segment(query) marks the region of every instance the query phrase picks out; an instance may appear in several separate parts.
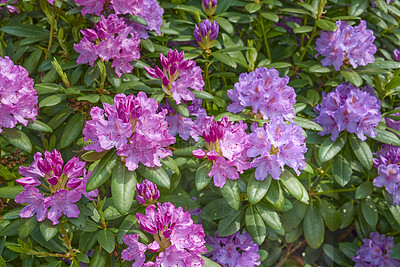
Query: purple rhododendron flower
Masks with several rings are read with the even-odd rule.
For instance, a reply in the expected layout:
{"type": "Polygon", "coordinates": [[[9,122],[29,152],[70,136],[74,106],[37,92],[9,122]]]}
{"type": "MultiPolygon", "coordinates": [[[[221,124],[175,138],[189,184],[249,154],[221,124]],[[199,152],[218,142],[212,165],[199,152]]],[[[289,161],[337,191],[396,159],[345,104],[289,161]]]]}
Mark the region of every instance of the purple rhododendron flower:
{"type": "Polygon", "coordinates": [[[143,180],[142,184],[137,183],[136,188],[137,195],[136,196],[136,200],[141,204],[146,206],[155,204],[156,200],[160,198],[160,193],[158,189],[157,190],[157,185],[145,179],[146,180],[143,180]]]}
{"type": "Polygon", "coordinates": [[[393,205],[397,205],[400,204],[400,147],[389,145],[384,144],[378,152],[374,153],[377,158],[374,158],[374,167],[377,167],[379,176],[374,179],[373,182],[374,186],[381,187],[385,186],[385,188],[393,197],[393,205]]]}
{"type": "Polygon", "coordinates": [[[372,31],[366,28],[366,22],[362,19],[359,25],[354,27],[349,25],[347,21],[338,20],[336,23],[338,29],[334,32],[330,31],[321,31],[321,36],[316,41],[316,51],[320,54],[325,57],[321,62],[323,66],[334,66],[338,72],[343,64],[351,64],[355,69],[359,66],[364,66],[375,61],[374,54],[376,53],[377,49],[373,42],[375,38],[372,31]]]}
{"type": "Polygon", "coordinates": [[[390,253],[393,249],[394,245],[393,237],[385,237],[384,233],[382,235],[377,232],[372,232],[370,235],[370,239],[363,239],[363,244],[356,253],[356,256],[352,258],[355,263],[355,267],[362,267],[385,266],[399,266],[400,261],[394,259],[390,257],[390,253]]]}
{"type": "Polygon", "coordinates": [[[84,36],[79,44],[74,44],[74,48],[80,55],[77,60],[77,64],[89,63],[92,67],[98,57],[105,61],[113,60],[112,65],[115,69],[116,74],[120,77],[124,73],[132,73],[133,67],[130,62],[141,57],[139,50],[140,40],[136,31],[131,34],[133,28],[126,25],[122,19],[119,19],[116,15],[112,14],[107,17],[108,18],[101,17],[94,30],[88,29],[81,31],[84,36]]]}
{"type": "Polygon", "coordinates": [[[54,225],[59,223],[58,219],[63,215],[64,215],[70,218],[77,218],[80,212],[78,208],[74,203],[80,200],[81,196],[81,193],[74,190],[68,191],[64,189],[61,189],[57,191],[51,196],[46,198],[44,204],[46,209],[50,207],[47,217],[53,222],[53,226],[54,225]]]}
{"type": "Polygon", "coordinates": [[[158,237],[147,248],[151,252],[160,252],[156,258],[156,262],[143,264],[145,260],[144,253],[146,251],[146,246],[138,242],[138,235],[124,236],[124,242],[130,247],[122,252],[121,257],[127,261],[135,260],[134,266],[203,266],[204,262],[201,257],[202,253],[206,252],[205,241],[204,239],[205,235],[201,225],[194,224],[189,212],[185,211],[180,207],[177,208],[172,204],[168,202],[162,204],[150,205],[145,209],[145,214],[137,213],[136,217],[141,228],[148,233],[158,237]],[[135,265],[137,261],[141,265],[135,265]]]}
{"type": "Polygon", "coordinates": [[[394,60],[400,62],[400,51],[397,49],[396,48],[393,52],[393,56],[394,60]]]}
{"type": "Polygon", "coordinates": [[[305,142],[305,138],[302,134],[302,128],[298,126],[293,122],[288,125],[280,118],[274,118],[268,124],[264,124],[263,127],[258,127],[254,123],[252,127],[252,132],[248,137],[250,147],[247,151],[247,156],[254,158],[251,164],[251,167],[255,167],[255,178],[262,181],[270,174],[274,179],[278,180],[283,170],[285,165],[292,167],[299,176],[299,171],[305,167],[305,159],[304,154],[307,150],[305,142]]]}
{"type": "Polygon", "coordinates": [[[227,95],[233,102],[227,107],[227,111],[235,113],[241,112],[246,107],[252,107],[252,112],[255,114],[261,114],[263,119],[271,119],[277,117],[281,117],[287,120],[292,120],[295,116],[295,112],[293,106],[296,102],[296,94],[293,88],[287,85],[289,81],[289,77],[287,76],[283,78],[279,77],[279,72],[273,68],[269,69],[264,67],[260,67],[248,74],[243,72],[239,77],[239,81],[234,86],[234,90],[228,90],[227,95]]]}
{"type": "Polygon", "coordinates": [[[210,236],[206,237],[206,243],[212,247],[214,250],[204,256],[208,257],[223,266],[232,266],[251,267],[258,266],[261,264],[259,260],[260,256],[258,253],[259,248],[257,244],[254,243],[250,235],[245,231],[242,235],[239,231],[230,236],[224,237],[219,237],[217,231],[214,237],[210,236]]]}
{"type": "Polygon", "coordinates": [[[333,91],[327,94],[323,93],[323,97],[321,105],[317,105],[314,110],[319,116],[314,120],[323,127],[323,131],[318,133],[321,135],[331,134],[332,141],[336,140],[340,132],[346,130],[351,133],[356,133],[359,138],[364,141],[366,138],[365,134],[374,138],[377,135],[376,128],[381,120],[380,105],[381,103],[372,92],[372,88],[367,86],[361,89],[349,83],[343,83],[333,91]]]}
{"type": "Polygon", "coordinates": [[[215,20],[212,24],[210,20],[206,19],[199,24],[199,26],[195,25],[194,36],[200,47],[200,49],[204,50],[208,53],[212,51],[209,50],[214,44],[215,39],[218,37],[219,29],[219,24],[215,20]]]}
{"type": "MultiPolygon", "coordinates": [[[[7,5],[5,6],[7,10],[11,13],[19,13],[19,12],[16,6],[11,5],[7,5]]],[[[7,3],[11,1],[9,0],[0,0],[0,4],[5,4],[7,3]]],[[[17,4],[17,2],[19,1],[15,0],[10,3],[12,4],[17,4]]],[[[2,8],[3,7],[0,7],[0,11],[2,8]]]]}
{"type": "Polygon", "coordinates": [[[179,53],[176,49],[174,50],[170,49],[166,58],[163,54],[160,54],[160,59],[163,70],[162,70],[157,66],[154,68],[145,67],[151,77],[162,80],[162,89],[168,96],[172,96],[176,103],[179,104],[183,101],[181,100],[188,101],[194,100],[194,93],[188,89],[190,88],[197,91],[202,91],[205,84],[202,75],[202,69],[192,60],[184,60],[184,53],[183,51],[179,53]]]}
{"type": "Polygon", "coordinates": [[[21,209],[20,213],[20,217],[23,218],[29,218],[36,214],[36,217],[38,221],[42,221],[46,218],[48,211],[46,207],[45,209],[44,202],[44,194],[40,193],[38,189],[31,186],[25,186],[24,191],[19,194],[15,197],[15,202],[21,204],[25,203],[29,204],[21,209]]]}
{"type": "Polygon", "coordinates": [[[159,159],[173,154],[170,150],[165,148],[175,142],[175,138],[169,134],[168,124],[165,119],[167,109],[157,112],[159,105],[154,99],[148,98],[144,92],[139,92],[137,96],[121,94],[117,94],[114,99],[114,105],[103,103],[103,109],[96,107],[91,109],[91,114],[92,120],[86,122],[85,128],[83,129],[84,139],[91,143],[84,149],[89,150],[93,149],[99,152],[116,147],[118,155],[124,157],[125,164],[129,170],[134,171],[138,166],[139,162],[148,167],[162,166],[159,159]]]}
{"type": "Polygon", "coordinates": [[[94,14],[99,17],[104,8],[105,2],[105,0],[74,0],[78,5],[83,6],[82,10],[81,11],[82,15],[90,14],[94,14]]]}
{"type": "Polygon", "coordinates": [[[3,131],[2,128],[14,128],[19,122],[25,126],[27,125],[29,119],[35,121],[38,111],[37,105],[38,101],[37,91],[33,88],[34,80],[30,78],[28,71],[21,66],[15,65],[11,59],[7,57],[2,58],[0,57],[0,124],[0,133],[3,131]]]}

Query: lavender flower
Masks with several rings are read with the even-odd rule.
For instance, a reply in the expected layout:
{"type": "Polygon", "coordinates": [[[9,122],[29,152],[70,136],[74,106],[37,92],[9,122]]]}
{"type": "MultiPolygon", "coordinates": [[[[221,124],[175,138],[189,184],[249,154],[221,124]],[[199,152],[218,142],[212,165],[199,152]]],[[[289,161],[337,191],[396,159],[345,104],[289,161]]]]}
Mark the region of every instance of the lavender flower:
{"type": "Polygon", "coordinates": [[[393,56],[394,60],[400,62],[400,51],[397,49],[396,48],[393,52],[393,56]]]}
{"type": "MultiPolygon", "coordinates": [[[[11,13],[19,13],[17,7],[12,5],[7,5],[5,6],[7,10],[11,13]]],[[[11,0],[0,0],[0,4],[5,4],[9,2],[11,0]]],[[[17,4],[17,2],[19,1],[15,0],[10,3],[12,4],[17,4]]],[[[0,7],[0,11],[2,8],[3,7],[0,7]]]]}
{"type": "Polygon", "coordinates": [[[372,92],[372,88],[366,86],[361,89],[349,83],[344,83],[334,89],[334,91],[327,94],[323,93],[323,97],[321,105],[317,105],[314,110],[319,116],[314,120],[323,127],[323,131],[318,133],[321,135],[331,134],[332,141],[336,140],[340,132],[346,130],[351,133],[356,133],[359,138],[364,141],[366,138],[365,134],[374,138],[377,135],[376,128],[382,117],[380,111],[379,111],[381,103],[372,92]]]}
{"type": "Polygon", "coordinates": [[[139,58],[140,58],[139,46],[140,40],[137,33],[135,32],[131,34],[133,28],[125,25],[125,23],[115,15],[111,14],[107,18],[101,17],[94,30],[88,29],[81,31],[84,36],[79,44],[74,44],[74,48],[80,55],[77,60],[77,64],[89,63],[92,67],[98,57],[105,61],[113,60],[112,65],[115,69],[116,74],[120,77],[124,73],[129,73],[134,69],[130,62],[139,58]],[[129,35],[132,38],[128,38],[129,35]]]}
{"type": "Polygon", "coordinates": [[[217,5],[217,0],[202,0],[202,8],[206,15],[210,17],[214,15],[216,11],[217,5]]]}
{"type": "Polygon", "coordinates": [[[211,23],[210,20],[206,19],[199,24],[199,26],[195,26],[194,36],[200,47],[200,49],[204,50],[208,53],[211,53],[210,49],[214,44],[215,39],[218,37],[219,30],[219,26],[218,22],[215,22],[211,23]]]}
{"type": "Polygon", "coordinates": [[[248,267],[258,266],[261,264],[259,260],[260,256],[258,253],[259,248],[257,244],[253,243],[251,236],[245,231],[242,235],[239,231],[230,236],[224,237],[219,237],[217,231],[214,237],[208,236],[206,239],[207,244],[211,246],[214,250],[207,254],[205,256],[218,263],[222,266],[227,266],[231,267],[235,266],[248,267]]]}
{"type": "Polygon", "coordinates": [[[243,173],[243,171],[250,167],[250,160],[246,154],[249,144],[248,138],[246,132],[248,126],[241,121],[236,124],[229,122],[227,117],[225,117],[219,122],[213,121],[213,117],[203,116],[199,116],[191,130],[192,136],[202,136],[206,142],[206,151],[200,149],[193,151],[193,155],[200,159],[204,157],[213,162],[213,166],[208,175],[214,179],[215,186],[222,188],[225,184],[227,179],[235,180],[239,178],[238,172],[243,173]]]}
{"type": "Polygon", "coordinates": [[[138,241],[138,235],[124,236],[124,243],[128,245],[128,248],[122,252],[121,257],[127,261],[135,260],[134,266],[203,266],[204,262],[201,257],[202,253],[206,252],[204,231],[201,225],[194,224],[190,214],[179,207],[177,208],[169,202],[161,204],[157,202],[157,208],[154,204],[147,207],[144,214],[140,213],[135,214],[139,224],[144,231],[157,237],[152,243],[147,246],[138,241]],[[145,258],[144,254],[147,248],[151,253],[159,253],[156,259],[156,263],[149,262],[143,265],[145,258]]]}
{"type": "Polygon", "coordinates": [[[105,0],[73,0],[79,5],[84,7],[82,8],[81,12],[84,17],[87,14],[94,14],[99,17],[104,8],[105,2],[105,0]]]}
{"type": "Polygon", "coordinates": [[[400,147],[389,145],[384,144],[378,152],[374,153],[377,158],[374,158],[374,167],[377,167],[379,176],[374,179],[373,184],[378,187],[382,187],[385,186],[385,188],[393,197],[393,204],[396,205],[400,204],[400,147]]]}
{"type": "Polygon", "coordinates": [[[305,159],[304,154],[307,150],[305,142],[305,138],[302,134],[302,129],[293,122],[288,125],[280,118],[274,118],[268,123],[258,128],[256,124],[252,124],[252,132],[248,138],[251,147],[247,151],[247,156],[254,158],[251,164],[251,167],[255,167],[255,178],[262,181],[270,174],[274,179],[278,180],[283,170],[285,165],[293,168],[298,175],[300,174],[299,169],[303,169],[305,166],[305,159]]]}
{"type": "Polygon", "coordinates": [[[0,123],[0,133],[3,131],[2,128],[14,128],[19,122],[25,126],[27,125],[29,119],[35,121],[38,111],[37,105],[38,101],[37,93],[33,87],[34,83],[33,79],[29,78],[29,73],[21,66],[14,65],[14,63],[8,57],[2,58],[0,56],[0,123]]]}
{"type": "Polygon", "coordinates": [[[97,107],[91,108],[91,114],[92,120],[86,122],[85,128],[83,129],[84,139],[91,144],[85,147],[86,150],[95,150],[98,152],[111,149],[115,147],[118,155],[123,157],[125,164],[129,170],[134,171],[138,166],[139,162],[148,167],[162,166],[159,159],[173,154],[170,150],[165,148],[175,142],[175,138],[169,134],[168,124],[165,120],[167,110],[157,111],[159,107],[158,103],[152,98],[148,98],[144,92],[139,92],[137,96],[131,95],[117,94],[114,99],[114,105],[103,103],[103,109],[97,107]]]}
{"type": "Polygon", "coordinates": [[[390,253],[394,245],[393,237],[387,237],[387,239],[383,233],[382,235],[377,232],[372,232],[370,235],[370,239],[363,239],[363,244],[357,252],[355,257],[352,258],[355,263],[355,267],[362,267],[385,266],[399,266],[400,261],[394,259],[390,257],[390,253]]]}
{"type": "Polygon", "coordinates": [[[157,199],[159,199],[160,195],[160,193],[158,189],[157,190],[157,185],[145,179],[146,180],[143,180],[142,184],[137,183],[136,188],[137,193],[136,198],[137,201],[141,204],[145,206],[152,205],[156,203],[157,199]]]}
{"type": "Polygon", "coordinates": [[[289,81],[289,77],[280,78],[278,71],[272,68],[268,69],[264,67],[260,67],[248,74],[243,72],[239,77],[239,81],[234,86],[235,90],[228,90],[228,96],[233,102],[227,107],[227,111],[235,113],[241,112],[245,107],[252,106],[252,113],[256,114],[266,120],[278,117],[288,120],[292,120],[295,116],[295,112],[293,106],[296,102],[296,95],[293,88],[287,85],[289,81]]]}
{"type": "Polygon", "coordinates": [[[163,70],[162,70],[157,66],[154,68],[145,67],[150,76],[154,78],[162,80],[162,88],[165,93],[170,96],[179,104],[183,101],[189,101],[194,100],[194,93],[188,89],[190,88],[197,91],[202,91],[205,84],[203,80],[201,68],[192,60],[184,60],[184,53],[183,51],[179,53],[176,49],[174,50],[170,49],[166,58],[163,54],[160,54],[160,59],[163,70]]]}
{"type": "Polygon", "coordinates": [[[18,171],[25,177],[15,180],[24,187],[24,191],[17,195],[15,199],[16,203],[29,203],[20,212],[21,218],[28,218],[36,214],[37,220],[42,221],[47,217],[55,224],[59,223],[58,219],[63,215],[76,218],[79,214],[79,209],[74,203],[81,199],[82,194],[89,198],[98,196],[98,189],[94,190],[88,193],[85,188],[88,179],[90,175],[86,175],[85,162],[80,161],[75,157],[68,161],[65,165],[60,153],[56,149],[52,152],[46,151],[43,158],[41,153],[37,152],[34,156],[34,162],[28,167],[21,166],[18,171]],[[42,185],[50,191],[45,195],[41,193],[36,186],[42,185]]]}
{"type": "Polygon", "coordinates": [[[373,42],[375,38],[372,31],[366,28],[366,22],[362,19],[359,25],[354,27],[349,25],[347,21],[339,21],[336,22],[337,28],[336,32],[326,31],[328,32],[322,31],[320,37],[316,41],[316,51],[320,54],[325,57],[321,62],[323,66],[334,66],[337,71],[339,71],[341,66],[344,65],[351,64],[355,69],[359,66],[364,66],[375,61],[374,54],[376,53],[377,49],[373,42]]]}

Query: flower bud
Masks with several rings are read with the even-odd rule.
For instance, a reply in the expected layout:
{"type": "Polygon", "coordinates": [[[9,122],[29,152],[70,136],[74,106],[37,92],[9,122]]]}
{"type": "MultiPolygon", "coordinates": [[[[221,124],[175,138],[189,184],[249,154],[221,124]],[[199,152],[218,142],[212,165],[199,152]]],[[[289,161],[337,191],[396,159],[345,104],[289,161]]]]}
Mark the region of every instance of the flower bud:
{"type": "Polygon", "coordinates": [[[137,193],[136,200],[141,204],[145,206],[151,205],[155,203],[158,198],[159,200],[160,194],[160,193],[155,184],[146,179],[144,180],[143,180],[142,184],[137,184],[136,187],[137,193]]]}
{"type": "Polygon", "coordinates": [[[203,10],[206,14],[206,15],[210,17],[211,16],[215,14],[217,6],[217,0],[202,0],[202,6],[203,10]]]}
{"type": "Polygon", "coordinates": [[[208,53],[211,53],[210,49],[214,44],[215,39],[218,37],[219,30],[219,26],[218,22],[215,22],[211,23],[208,19],[203,21],[198,25],[200,26],[195,26],[194,36],[200,47],[200,49],[204,50],[208,53]]]}

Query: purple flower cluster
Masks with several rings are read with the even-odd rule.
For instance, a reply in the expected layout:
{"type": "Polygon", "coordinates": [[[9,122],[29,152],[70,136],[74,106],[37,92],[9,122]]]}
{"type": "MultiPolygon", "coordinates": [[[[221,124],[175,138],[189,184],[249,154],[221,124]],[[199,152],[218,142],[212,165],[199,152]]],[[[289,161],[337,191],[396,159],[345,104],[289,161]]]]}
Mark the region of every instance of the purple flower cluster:
{"type": "Polygon", "coordinates": [[[122,156],[128,169],[132,171],[138,167],[139,162],[148,167],[162,166],[159,159],[173,154],[170,150],[165,148],[175,142],[175,138],[169,134],[168,124],[165,118],[167,110],[158,111],[159,105],[154,99],[148,98],[144,92],[139,92],[137,97],[133,95],[117,94],[114,99],[114,105],[103,103],[103,109],[97,107],[93,107],[90,112],[92,120],[86,122],[85,128],[83,129],[84,139],[91,143],[84,149],[89,150],[93,149],[99,152],[116,148],[118,156],[122,156]]]}
{"type": "Polygon", "coordinates": [[[217,0],[202,0],[202,8],[206,15],[210,17],[211,16],[215,14],[217,6],[217,0]]]}
{"type": "Polygon", "coordinates": [[[394,245],[393,237],[388,237],[386,238],[384,234],[380,234],[377,232],[372,232],[370,235],[370,239],[363,239],[363,244],[357,252],[355,257],[352,258],[355,263],[355,267],[364,267],[387,266],[400,266],[400,261],[394,259],[390,257],[390,253],[393,249],[394,245]]]}
{"type": "Polygon", "coordinates": [[[262,181],[270,175],[278,181],[285,165],[293,168],[298,175],[300,174],[299,169],[303,169],[305,166],[305,159],[304,154],[307,150],[305,142],[305,138],[302,134],[302,128],[298,126],[293,122],[288,125],[280,118],[273,118],[268,124],[264,124],[263,127],[259,127],[255,124],[252,125],[252,132],[248,138],[250,145],[249,149],[247,151],[247,156],[254,158],[251,163],[251,167],[255,167],[255,178],[262,181]]]}
{"type": "MultiPolygon", "coordinates": [[[[386,126],[395,130],[400,131],[400,120],[395,120],[388,117],[385,117],[386,126]]],[[[398,109],[399,113],[392,114],[392,116],[395,116],[400,117],[400,107],[395,108],[398,109]]]]}
{"type": "Polygon", "coordinates": [[[15,202],[20,203],[29,203],[20,212],[21,218],[29,218],[36,214],[37,221],[43,221],[46,217],[52,221],[54,225],[59,223],[58,219],[63,215],[70,217],[77,218],[80,212],[75,203],[81,199],[82,194],[90,200],[94,200],[93,197],[97,197],[98,193],[97,189],[90,192],[86,192],[86,184],[90,176],[91,172],[86,174],[85,163],[75,157],[68,161],[65,165],[60,153],[55,150],[52,152],[46,151],[43,158],[41,153],[37,152],[34,156],[34,162],[28,167],[20,166],[19,173],[25,177],[17,179],[17,183],[24,187],[24,191],[16,196],[15,202]],[[50,192],[50,197],[40,192],[38,186],[42,186],[50,192]],[[83,176],[83,179],[79,178],[83,176]]]}
{"type": "Polygon", "coordinates": [[[164,11],[158,3],[157,0],[113,0],[109,1],[103,0],[75,0],[75,2],[83,7],[81,12],[83,15],[90,14],[94,14],[99,17],[105,8],[109,8],[114,11],[116,15],[122,14],[120,15],[128,14],[132,15],[139,16],[146,20],[147,26],[142,25],[137,23],[132,23],[131,25],[139,34],[140,38],[148,38],[148,34],[145,30],[151,30],[156,31],[159,35],[161,34],[160,29],[163,21],[162,18],[164,11]]]}
{"type": "Polygon", "coordinates": [[[366,138],[365,134],[374,138],[377,135],[376,128],[381,120],[380,106],[381,102],[375,96],[371,87],[367,86],[361,89],[349,83],[343,83],[333,91],[327,94],[323,93],[323,97],[321,105],[317,105],[314,110],[319,116],[314,120],[323,127],[323,131],[318,133],[321,135],[331,134],[332,141],[336,140],[340,132],[346,130],[351,133],[356,133],[359,138],[364,141],[366,138]]]}
{"type": "Polygon", "coordinates": [[[134,69],[130,62],[141,57],[139,50],[140,40],[137,33],[131,34],[133,28],[128,26],[120,19],[116,15],[112,14],[105,18],[102,16],[98,23],[95,26],[95,30],[89,29],[80,32],[84,35],[79,44],[74,44],[74,48],[80,55],[77,60],[77,64],[89,63],[92,67],[98,57],[105,61],[113,60],[112,65],[115,69],[116,74],[120,77],[124,73],[129,73],[134,69]],[[128,38],[129,35],[132,38],[128,38]]]}
{"type": "Polygon", "coordinates": [[[124,236],[123,241],[129,247],[121,252],[121,257],[128,261],[135,261],[132,266],[134,267],[145,266],[203,266],[204,262],[200,255],[206,251],[204,236],[205,236],[202,226],[194,223],[189,212],[185,211],[180,207],[177,208],[172,204],[168,202],[163,204],[157,203],[157,207],[153,205],[148,206],[145,211],[145,214],[137,213],[136,217],[141,228],[146,232],[153,235],[155,240],[147,246],[138,241],[138,234],[124,236]],[[148,262],[145,264],[146,258],[145,253],[146,249],[153,253],[159,253],[156,258],[156,262],[148,262]]]}
{"type": "MultiPolygon", "coordinates": [[[[7,5],[5,6],[7,10],[11,13],[19,13],[19,12],[16,6],[11,5],[7,5]]],[[[0,0],[0,4],[5,4],[7,3],[11,1],[9,0],[0,0]]],[[[10,3],[12,4],[17,4],[17,2],[19,1],[15,0],[10,3]]],[[[3,7],[0,7],[0,11],[2,8],[3,7]]]]}
{"type": "Polygon", "coordinates": [[[374,167],[378,168],[378,172],[379,176],[374,179],[373,184],[378,187],[385,187],[388,192],[393,195],[393,204],[396,205],[400,204],[400,147],[384,144],[378,152],[374,153],[377,158],[374,158],[374,167]]]}
{"type": "Polygon", "coordinates": [[[18,122],[26,126],[28,123],[28,119],[35,120],[37,115],[37,109],[38,98],[37,93],[33,87],[35,81],[29,77],[28,71],[21,66],[14,65],[13,61],[7,57],[3,58],[0,57],[0,134],[3,127],[8,128],[14,128],[18,122]]]}
{"type": "Polygon", "coordinates": [[[194,93],[188,89],[190,88],[197,91],[202,91],[205,84],[203,80],[202,69],[192,60],[184,60],[184,53],[182,50],[179,54],[176,49],[174,50],[170,49],[166,58],[163,54],[160,54],[160,59],[163,70],[162,70],[157,66],[154,68],[145,67],[151,77],[162,80],[162,88],[164,92],[175,100],[177,104],[180,104],[182,100],[187,101],[194,100],[194,93]]]}
{"type": "Polygon", "coordinates": [[[321,62],[323,66],[334,66],[337,71],[339,71],[341,66],[350,63],[355,69],[359,66],[364,66],[375,61],[374,54],[376,53],[377,49],[373,42],[375,38],[372,31],[366,28],[366,22],[362,19],[359,25],[354,27],[349,25],[347,21],[342,21],[340,20],[336,22],[337,28],[336,32],[328,31],[322,31],[320,37],[316,41],[316,51],[320,54],[325,57],[321,62]]]}
{"type": "Polygon", "coordinates": [[[248,74],[244,73],[240,74],[238,82],[234,86],[234,90],[228,90],[227,95],[233,102],[227,107],[227,111],[235,113],[241,112],[246,107],[252,106],[252,112],[256,114],[261,114],[264,119],[271,119],[277,117],[281,117],[287,120],[292,120],[295,116],[295,111],[293,106],[296,102],[296,94],[293,88],[287,85],[289,81],[289,77],[280,78],[278,71],[272,68],[268,69],[264,67],[260,67],[248,74]]]}
{"type": "Polygon", "coordinates": [[[258,253],[259,248],[257,244],[253,243],[251,236],[245,231],[242,235],[240,232],[236,232],[236,233],[230,236],[224,237],[219,237],[217,232],[214,237],[208,236],[206,239],[206,243],[211,246],[214,250],[205,255],[208,257],[212,260],[224,266],[235,267],[233,266],[250,267],[258,266],[262,263],[259,262],[260,256],[258,253]]]}
{"type": "Polygon", "coordinates": [[[155,204],[155,203],[160,196],[160,193],[158,189],[157,190],[157,185],[145,179],[146,180],[143,180],[142,184],[137,183],[136,188],[137,195],[136,196],[136,200],[141,204],[145,206],[151,205],[155,204]]]}
{"type": "Polygon", "coordinates": [[[195,25],[194,36],[195,38],[200,47],[200,49],[204,50],[209,53],[211,48],[214,44],[215,39],[218,37],[219,30],[219,26],[218,22],[215,22],[211,23],[210,20],[206,19],[199,24],[199,26],[195,25]]]}
{"type": "Polygon", "coordinates": [[[198,158],[204,158],[204,157],[213,162],[212,168],[208,175],[214,179],[215,186],[222,188],[225,184],[227,179],[235,180],[239,178],[238,172],[243,173],[243,171],[250,167],[250,159],[247,157],[246,152],[249,145],[249,141],[246,133],[247,125],[240,121],[236,124],[229,122],[227,117],[222,118],[221,122],[213,121],[214,117],[204,116],[199,116],[192,128],[192,136],[203,136],[206,143],[206,150],[200,149],[193,151],[193,155],[198,158]]]}

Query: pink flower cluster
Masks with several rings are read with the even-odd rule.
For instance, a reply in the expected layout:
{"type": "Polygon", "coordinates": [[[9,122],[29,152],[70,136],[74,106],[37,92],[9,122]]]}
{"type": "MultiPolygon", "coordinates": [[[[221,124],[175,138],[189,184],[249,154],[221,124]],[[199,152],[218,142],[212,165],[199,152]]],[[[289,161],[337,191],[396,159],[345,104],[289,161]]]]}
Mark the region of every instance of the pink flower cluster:
{"type": "Polygon", "coordinates": [[[228,90],[227,95],[233,102],[227,107],[227,111],[235,113],[241,112],[246,107],[252,107],[252,112],[255,114],[261,114],[263,119],[267,120],[277,117],[281,117],[287,120],[291,120],[295,117],[295,113],[293,105],[296,103],[296,94],[293,88],[287,85],[289,81],[289,77],[287,76],[283,78],[279,77],[279,72],[273,68],[269,69],[264,67],[260,67],[248,74],[243,72],[239,77],[239,81],[234,86],[235,90],[228,90]]]}
{"type": "MultiPolygon", "coordinates": [[[[11,13],[15,13],[13,12],[19,13],[19,12],[16,6],[12,5],[7,5],[5,6],[7,10],[11,13]]],[[[10,2],[10,0],[0,0],[0,4],[5,4],[10,2]]],[[[10,3],[11,4],[17,4],[17,2],[19,1],[15,0],[10,3]]],[[[0,11],[2,8],[3,7],[0,7],[0,11]]]]}
{"type": "Polygon", "coordinates": [[[77,60],[77,64],[89,63],[92,67],[98,57],[107,62],[112,59],[113,61],[111,66],[115,68],[116,73],[119,77],[124,73],[129,73],[134,69],[130,62],[140,58],[140,54],[139,50],[140,40],[137,32],[131,33],[133,29],[132,27],[126,25],[123,20],[118,18],[118,16],[112,14],[105,18],[102,16],[98,23],[96,24],[94,29],[88,29],[80,32],[84,35],[79,44],[74,44],[74,48],[80,55],[77,60]]]}
{"type": "Polygon", "coordinates": [[[364,141],[366,138],[365,134],[372,137],[375,137],[377,133],[375,128],[377,127],[382,118],[380,111],[379,112],[381,103],[374,94],[372,88],[368,86],[361,89],[349,83],[343,83],[333,91],[327,94],[323,93],[323,98],[321,104],[313,108],[318,115],[318,117],[314,120],[323,127],[323,131],[318,133],[321,135],[331,134],[332,141],[336,140],[340,132],[346,130],[351,133],[356,133],[359,138],[364,141]]]}
{"type": "Polygon", "coordinates": [[[189,101],[194,100],[194,93],[188,89],[190,88],[197,91],[202,91],[205,84],[202,75],[202,69],[192,60],[184,60],[184,53],[182,50],[179,54],[176,49],[174,50],[170,49],[166,58],[163,54],[160,54],[160,59],[163,70],[162,70],[157,66],[154,68],[145,67],[151,77],[162,80],[162,88],[165,93],[170,96],[179,104],[183,101],[189,101]]]}
{"type": "Polygon", "coordinates": [[[261,264],[259,260],[260,256],[258,253],[259,248],[257,244],[253,243],[251,236],[245,231],[242,235],[240,232],[236,232],[236,233],[230,236],[224,237],[219,237],[217,232],[214,237],[208,236],[206,239],[207,244],[209,244],[214,250],[205,255],[222,266],[236,267],[234,266],[247,267],[251,267],[258,266],[261,264]]]}
{"type": "Polygon", "coordinates": [[[33,87],[35,81],[29,77],[28,71],[21,66],[14,65],[13,61],[7,57],[3,58],[0,57],[0,134],[3,127],[8,128],[14,128],[18,122],[26,126],[28,123],[28,119],[35,120],[38,113],[37,109],[38,98],[37,93],[33,87]]]}
{"type": "Polygon", "coordinates": [[[34,156],[34,162],[28,167],[20,166],[19,173],[25,177],[17,179],[17,183],[24,187],[24,191],[16,196],[15,202],[20,203],[29,203],[20,212],[21,218],[29,218],[36,214],[37,221],[43,221],[46,217],[52,221],[54,225],[59,223],[59,218],[64,215],[70,218],[77,218],[80,212],[75,203],[81,199],[82,194],[90,200],[98,195],[97,189],[90,192],[86,192],[86,183],[90,176],[91,172],[86,174],[85,163],[75,157],[68,161],[65,165],[60,153],[56,149],[52,152],[46,151],[43,158],[41,153],[37,152],[34,156]],[[38,186],[45,188],[50,195],[45,197],[45,194],[40,193],[38,186]],[[83,179],[79,178],[83,176],[83,179]]]}
{"type": "Polygon", "coordinates": [[[94,14],[99,17],[105,8],[109,8],[113,10],[116,15],[122,14],[120,15],[128,14],[132,15],[139,16],[146,20],[148,26],[141,25],[137,23],[133,23],[132,25],[135,30],[139,32],[139,34],[143,39],[148,37],[146,30],[151,30],[156,31],[159,35],[161,34],[160,29],[163,21],[162,18],[164,11],[160,6],[156,0],[113,0],[109,1],[103,0],[75,0],[75,2],[83,7],[81,12],[83,15],[90,14],[94,14]]]}
{"type": "Polygon", "coordinates": [[[204,157],[213,162],[213,166],[208,176],[213,178],[215,186],[222,188],[225,184],[227,179],[235,180],[239,178],[238,172],[243,173],[243,171],[250,167],[250,158],[245,154],[250,144],[246,135],[247,125],[240,121],[236,124],[229,122],[227,117],[225,117],[219,122],[213,121],[214,117],[204,116],[199,116],[192,129],[192,136],[202,136],[206,142],[206,146],[207,150],[200,149],[193,151],[193,155],[198,158],[204,158],[204,157]]]}
{"type": "Polygon", "coordinates": [[[298,126],[293,122],[288,125],[280,118],[273,118],[268,124],[264,124],[263,127],[259,127],[255,124],[252,125],[252,132],[248,138],[251,147],[247,151],[247,156],[254,158],[250,166],[256,168],[255,173],[255,178],[262,181],[270,174],[274,179],[278,180],[283,170],[285,165],[293,168],[298,175],[300,174],[299,169],[303,169],[305,166],[305,159],[304,154],[307,150],[305,142],[305,138],[302,134],[302,128],[298,126]]]}
{"type": "Polygon", "coordinates": [[[157,208],[154,204],[147,207],[144,214],[139,213],[135,214],[139,224],[144,231],[154,236],[154,241],[147,246],[138,241],[139,234],[125,235],[123,239],[128,248],[121,252],[121,257],[128,261],[134,261],[131,267],[152,266],[157,266],[161,267],[172,266],[204,266],[204,261],[201,257],[202,253],[206,252],[204,231],[201,225],[194,224],[189,212],[185,211],[180,207],[176,208],[173,204],[168,202],[161,204],[157,202],[157,208]],[[145,264],[146,258],[145,254],[146,250],[157,254],[155,263],[150,261],[145,264]]]}
{"type": "Polygon", "coordinates": [[[168,133],[169,129],[165,118],[167,110],[158,111],[159,105],[154,99],[148,98],[144,92],[139,92],[137,96],[121,94],[117,94],[114,99],[114,105],[103,103],[103,109],[97,107],[93,107],[90,112],[92,120],[86,122],[85,128],[83,129],[84,139],[91,143],[85,149],[99,152],[116,148],[118,156],[122,156],[128,169],[132,171],[138,167],[139,162],[148,167],[161,166],[160,158],[164,158],[172,154],[171,150],[164,148],[176,142],[175,138],[168,133]]]}

